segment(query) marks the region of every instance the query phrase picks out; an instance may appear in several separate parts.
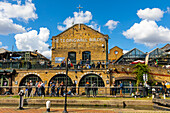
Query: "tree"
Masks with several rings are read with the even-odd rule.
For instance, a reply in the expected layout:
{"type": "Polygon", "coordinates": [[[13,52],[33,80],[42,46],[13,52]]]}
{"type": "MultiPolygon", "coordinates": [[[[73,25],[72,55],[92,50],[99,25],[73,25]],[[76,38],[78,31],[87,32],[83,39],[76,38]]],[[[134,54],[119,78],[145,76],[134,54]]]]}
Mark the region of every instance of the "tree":
{"type": "Polygon", "coordinates": [[[147,74],[148,78],[148,81],[152,79],[151,75],[149,74],[150,70],[147,65],[139,63],[137,64],[132,68],[136,69],[132,72],[135,73],[136,73],[137,85],[138,86],[141,81],[143,83],[144,82],[143,78],[143,74],[147,74]]]}

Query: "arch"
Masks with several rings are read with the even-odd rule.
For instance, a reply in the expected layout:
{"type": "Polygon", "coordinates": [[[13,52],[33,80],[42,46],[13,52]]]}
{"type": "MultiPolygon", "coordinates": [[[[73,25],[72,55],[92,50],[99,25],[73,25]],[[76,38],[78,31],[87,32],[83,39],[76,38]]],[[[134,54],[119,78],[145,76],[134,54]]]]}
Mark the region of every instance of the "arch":
{"type": "Polygon", "coordinates": [[[91,84],[94,82],[96,83],[97,87],[105,87],[105,84],[103,80],[99,75],[91,73],[92,74],[87,74],[82,77],[79,82],[79,86],[81,87],[85,86],[86,82],[89,82],[91,86],[91,84]]]}
{"type": "Polygon", "coordinates": [[[20,82],[19,86],[26,86],[26,83],[30,81],[31,79],[34,86],[37,80],[38,81],[42,81],[42,80],[38,75],[34,74],[30,74],[22,78],[21,82],[20,82]]]}
{"type": "MultiPolygon", "coordinates": [[[[60,82],[61,84],[62,80],[65,86],[66,75],[64,74],[56,74],[58,75],[54,75],[50,80],[48,84],[48,86],[50,86],[50,82],[53,80],[56,84],[57,80],[59,84],[60,82]]],[[[72,80],[68,75],[68,86],[72,86],[73,84],[72,80]]]]}

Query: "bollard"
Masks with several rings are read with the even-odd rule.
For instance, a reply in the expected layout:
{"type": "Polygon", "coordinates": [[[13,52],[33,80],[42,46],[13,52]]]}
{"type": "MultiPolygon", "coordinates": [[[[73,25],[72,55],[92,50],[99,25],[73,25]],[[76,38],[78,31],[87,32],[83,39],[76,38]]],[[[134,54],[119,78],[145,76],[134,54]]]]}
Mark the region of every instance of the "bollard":
{"type": "Polygon", "coordinates": [[[164,99],[166,99],[166,95],[165,94],[163,95],[164,99]]]}
{"type": "Polygon", "coordinates": [[[19,108],[21,110],[25,109],[23,107],[23,102],[24,90],[20,90],[19,95],[20,97],[19,108]]]}
{"type": "Polygon", "coordinates": [[[47,112],[50,112],[50,105],[51,105],[50,101],[47,101],[46,104],[47,112]]]}

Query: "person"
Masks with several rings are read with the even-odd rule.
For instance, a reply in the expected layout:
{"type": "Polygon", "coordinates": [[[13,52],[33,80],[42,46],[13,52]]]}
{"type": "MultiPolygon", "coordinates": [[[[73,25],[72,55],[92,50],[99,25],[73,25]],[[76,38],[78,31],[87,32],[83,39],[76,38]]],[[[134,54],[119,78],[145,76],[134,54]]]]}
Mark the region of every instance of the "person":
{"type": "Polygon", "coordinates": [[[38,84],[38,96],[41,96],[42,95],[41,88],[41,80],[38,84]]]}
{"type": "Polygon", "coordinates": [[[36,94],[39,95],[38,89],[38,85],[39,83],[40,82],[36,81],[35,86],[36,89],[35,90],[34,96],[36,96],[36,94]]]}
{"type": "Polygon", "coordinates": [[[98,60],[96,68],[99,69],[100,69],[101,62],[99,61],[98,60]]]}
{"type": "Polygon", "coordinates": [[[41,94],[44,98],[45,94],[45,86],[42,80],[41,82],[41,88],[40,86],[41,90],[41,94]]]}
{"type": "Polygon", "coordinates": [[[120,81],[119,80],[120,86],[119,84],[120,90],[120,97],[123,97],[122,91],[123,89],[123,83],[120,81]]]}
{"type": "Polygon", "coordinates": [[[111,87],[111,95],[114,95],[116,98],[116,93],[117,89],[116,91],[116,85],[114,80],[111,87]]]}
{"type": "Polygon", "coordinates": [[[66,67],[65,61],[63,60],[61,64],[61,67],[66,67]]]}
{"type": "Polygon", "coordinates": [[[28,82],[26,82],[25,85],[26,85],[25,90],[25,98],[27,96],[28,92],[28,82]]]}
{"type": "Polygon", "coordinates": [[[60,90],[59,82],[57,80],[56,86],[57,90],[57,94],[56,94],[59,98],[59,88],[60,90]]]}
{"type": "Polygon", "coordinates": [[[90,69],[90,62],[88,58],[86,61],[86,68],[89,69],[90,69]]]}
{"type": "Polygon", "coordinates": [[[139,85],[139,91],[140,97],[144,96],[144,88],[142,82],[140,82],[139,85]]]}
{"type": "Polygon", "coordinates": [[[93,97],[96,97],[97,93],[96,93],[98,89],[96,84],[97,83],[93,82],[92,87],[93,93],[93,97]]]}
{"type": "Polygon", "coordinates": [[[90,97],[90,87],[89,82],[86,82],[85,86],[86,96],[89,97],[90,97]]]}
{"type": "Polygon", "coordinates": [[[104,60],[101,64],[103,69],[105,68],[105,63],[104,60]]]}
{"type": "Polygon", "coordinates": [[[76,84],[75,79],[73,83],[72,93],[75,95],[76,95],[76,84]]]}
{"type": "Polygon", "coordinates": [[[149,86],[147,83],[147,82],[146,80],[144,84],[145,90],[145,96],[148,96],[148,92],[149,86]]]}
{"type": "Polygon", "coordinates": [[[155,89],[156,93],[159,93],[159,86],[157,81],[155,84],[155,89]]]}
{"type": "Polygon", "coordinates": [[[64,87],[63,80],[60,84],[61,92],[62,97],[64,93],[64,87]]]}
{"type": "Polygon", "coordinates": [[[130,96],[132,94],[133,86],[132,82],[130,80],[129,85],[129,89],[127,90],[130,90],[130,96]]]}
{"type": "Polygon", "coordinates": [[[95,68],[95,64],[92,60],[91,67],[93,70],[95,68]]]}
{"type": "Polygon", "coordinates": [[[32,96],[31,95],[32,87],[29,81],[27,86],[28,88],[28,97],[32,96]]]}
{"type": "Polygon", "coordinates": [[[71,66],[71,61],[69,57],[68,59],[68,68],[72,67],[71,66]]]}
{"type": "Polygon", "coordinates": [[[163,97],[165,97],[166,91],[166,86],[164,82],[162,82],[162,93],[163,97]]]}
{"type": "Polygon", "coordinates": [[[51,98],[53,94],[55,96],[56,96],[55,87],[55,83],[53,82],[51,86],[51,98]]]}

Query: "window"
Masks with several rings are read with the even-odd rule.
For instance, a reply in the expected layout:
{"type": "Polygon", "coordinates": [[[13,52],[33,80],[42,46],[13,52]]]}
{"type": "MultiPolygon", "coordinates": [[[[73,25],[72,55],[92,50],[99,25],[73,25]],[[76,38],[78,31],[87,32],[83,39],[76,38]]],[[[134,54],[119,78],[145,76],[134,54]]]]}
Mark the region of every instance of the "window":
{"type": "Polygon", "coordinates": [[[32,82],[34,86],[37,80],[38,81],[42,81],[40,77],[36,75],[35,75],[31,74],[33,75],[28,75],[22,79],[21,83],[20,81],[20,86],[26,86],[29,81],[30,83],[30,79],[32,82]]]}
{"type": "MultiPolygon", "coordinates": [[[[49,83],[50,86],[50,82],[53,80],[56,84],[57,80],[59,84],[63,81],[63,82],[65,86],[66,76],[65,74],[57,74],[59,75],[54,75],[56,76],[52,77],[49,83]]],[[[68,75],[68,86],[72,86],[73,83],[70,77],[68,75]]]]}
{"type": "Polygon", "coordinates": [[[89,74],[87,75],[86,75],[82,78],[81,79],[79,83],[79,86],[84,87],[87,81],[88,82],[90,83],[90,87],[94,81],[96,83],[98,87],[104,87],[105,85],[103,79],[99,76],[95,74],[89,74]]]}
{"type": "Polygon", "coordinates": [[[68,52],[68,58],[70,58],[71,62],[74,64],[76,64],[76,52],[68,52]]]}
{"type": "Polygon", "coordinates": [[[0,75],[0,86],[9,86],[9,77],[4,75],[0,75]]]}
{"type": "Polygon", "coordinates": [[[86,51],[82,52],[82,59],[84,63],[85,63],[88,58],[89,62],[91,59],[91,52],[89,51],[86,51]]]}

